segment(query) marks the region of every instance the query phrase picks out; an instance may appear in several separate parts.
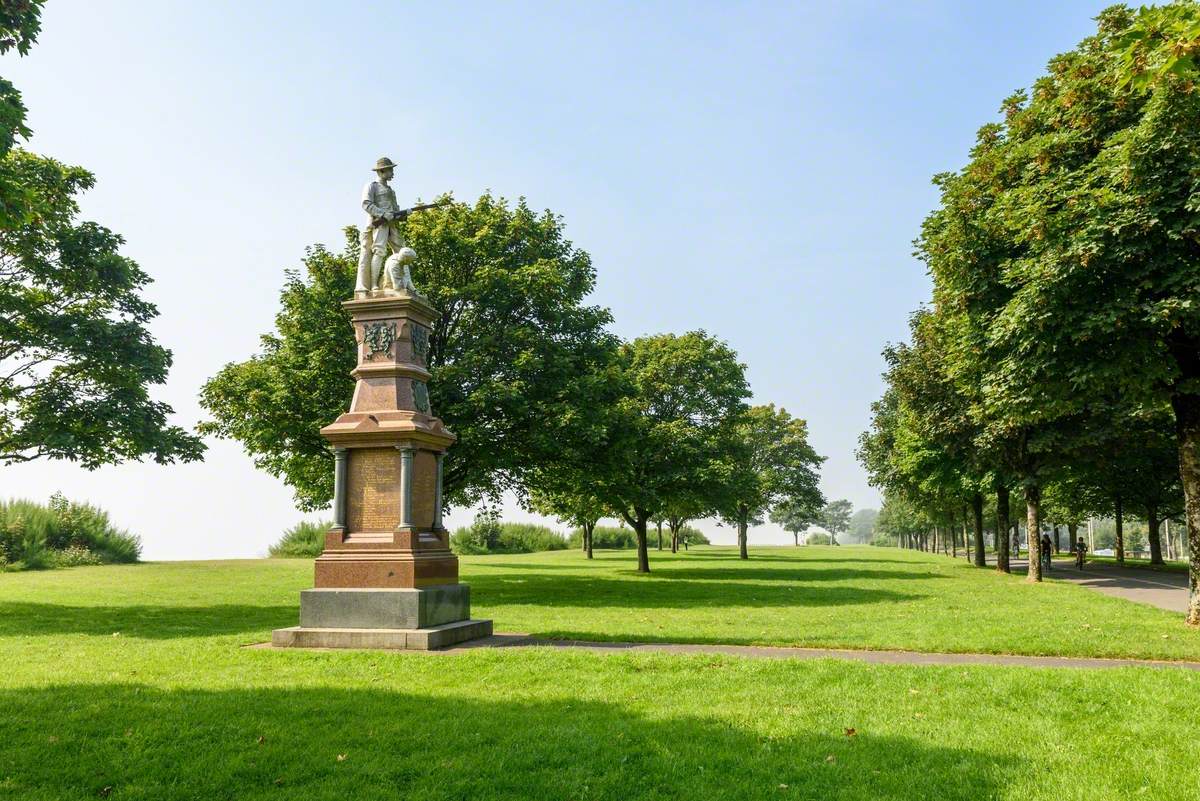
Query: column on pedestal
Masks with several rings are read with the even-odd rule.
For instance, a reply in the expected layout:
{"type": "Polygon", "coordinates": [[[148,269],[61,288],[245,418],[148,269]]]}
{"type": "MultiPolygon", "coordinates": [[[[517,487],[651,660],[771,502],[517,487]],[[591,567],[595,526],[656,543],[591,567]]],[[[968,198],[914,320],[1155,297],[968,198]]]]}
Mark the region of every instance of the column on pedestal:
{"type": "Polygon", "coordinates": [[[400,452],[401,458],[401,471],[400,528],[409,528],[414,527],[412,509],[412,497],[414,462],[415,449],[409,445],[398,445],[397,448],[400,452]]]}
{"type": "Polygon", "coordinates": [[[347,453],[346,448],[338,447],[334,449],[335,469],[335,477],[333,511],[334,519],[333,526],[337,528],[346,529],[346,487],[347,453]]]}
{"type": "Polygon", "coordinates": [[[433,527],[434,531],[441,531],[443,528],[442,517],[443,495],[443,470],[444,452],[440,452],[436,454],[436,470],[433,527]]]}

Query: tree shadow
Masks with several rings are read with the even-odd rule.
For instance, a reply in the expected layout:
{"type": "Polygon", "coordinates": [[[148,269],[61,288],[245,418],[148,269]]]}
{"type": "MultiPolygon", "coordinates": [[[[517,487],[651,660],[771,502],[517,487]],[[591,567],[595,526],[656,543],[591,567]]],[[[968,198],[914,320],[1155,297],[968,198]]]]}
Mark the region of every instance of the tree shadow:
{"type": "MultiPolygon", "coordinates": [[[[700,581],[763,581],[804,583],[809,582],[863,580],[876,581],[945,579],[945,575],[917,571],[895,570],[877,570],[853,568],[813,568],[805,566],[782,568],[759,567],[703,568],[680,567],[672,564],[663,566],[651,574],[661,578],[700,581]]],[[[629,574],[636,575],[636,571],[629,571],[629,574]]]]}
{"type": "Polygon", "coordinates": [[[643,581],[597,576],[523,574],[473,575],[464,578],[471,588],[473,601],[492,607],[515,605],[581,607],[585,608],[666,609],[742,607],[840,606],[915,600],[924,595],[867,587],[796,583],[764,582],[731,581],[710,574],[718,571],[701,571],[695,579],[675,576],[664,571],[645,576],[643,581]]]}
{"type": "Polygon", "coordinates": [[[115,634],[144,639],[161,639],[214,636],[262,631],[280,627],[296,625],[298,618],[298,595],[296,605],[266,606],[231,604],[204,606],[141,605],[98,606],[75,606],[46,603],[0,601],[0,636],[62,634],[80,634],[106,636],[115,634]]]}
{"type": "Polygon", "coordinates": [[[4,791],[23,798],[208,799],[302,798],[314,801],[366,798],[473,799],[690,799],[794,798],[963,801],[1000,796],[1003,778],[1019,769],[1014,758],[905,737],[823,730],[764,735],[750,723],[659,709],[649,716],[615,704],[575,699],[549,700],[484,699],[376,689],[301,688],[287,689],[166,690],[135,684],[80,684],[0,691],[0,761],[4,791]]]}

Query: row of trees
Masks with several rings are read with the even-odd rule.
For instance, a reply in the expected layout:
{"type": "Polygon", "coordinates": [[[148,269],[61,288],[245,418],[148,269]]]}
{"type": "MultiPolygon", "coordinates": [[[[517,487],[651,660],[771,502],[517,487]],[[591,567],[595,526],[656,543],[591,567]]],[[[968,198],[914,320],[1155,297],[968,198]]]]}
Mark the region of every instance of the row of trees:
{"type": "Polygon", "coordinates": [[[1054,60],[1029,92],[1020,91],[1003,101],[1003,121],[982,126],[966,168],[935,177],[942,201],[924,222],[916,247],[933,279],[933,301],[911,318],[911,341],[885,350],[887,391],[873,406],[872,429],[863,435],[858,455],[887,499],[881,514],[898,528],[951,530],[967,509],[976,564],[983,564],[985,508],[991,497],[1002,569],[1006,569],[1012,497],[1023,502],[1030,556],[1029,579],[1040,581],[1039,536],[1045,518],[1071,526],[1091,515],[1137,515],[1147,520],[1154,559],[1161,562],[1159,521],[1186,516],[1192,564],[1189,623],[1200,623],[1200,239],[1200,9],[1190,0],[1134,13],[1119,5],[1101,13],[1096,34],[1054,60]]]}

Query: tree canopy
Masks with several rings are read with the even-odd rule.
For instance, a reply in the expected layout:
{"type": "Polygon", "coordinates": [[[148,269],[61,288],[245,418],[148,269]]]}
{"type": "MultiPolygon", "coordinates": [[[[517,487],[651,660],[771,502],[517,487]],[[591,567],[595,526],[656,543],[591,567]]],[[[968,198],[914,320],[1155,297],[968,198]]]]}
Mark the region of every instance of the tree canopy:
{"type": "MultiPolygon", "coordinates": [[[[0,464],[45,458],[73,460],[88,468],[148,456],[160,463],[200,459],[205,448],[197,437],[167,422],[172,408],[149,397],[149,388],[166,380],[172,353],[156,343],[145,326],[158,312],[140,293],[151,279],[135,262],[119,253],[123,238],[99,224],[79,219],[78,195],[94,185],[94,177],[81,167],[70,166],[13,146],[30,135],[19,93],[9,82],[0,80],[0,464]]],[[[0,52],[27,53],[40,29],[41,1],[7,4],[0,13],[0,52]]]]}
{"type": "MultiPolygon", "coordinates": [[[[440,312],[430,336],[431,408],[460,439],[445,457],[445,493],[449,504],[469,504],[507,489],[523,493],[532,478],[531,471],[555,463],[563,453],[590,446],[604,432],[604,417],[594,413],[616,341],[607,331],[608,311],[585,303],[595,278],[589,257],[565,238],[563,220],[550,212],[534,213],[523,200],[513,205],[485,193],[474,204],[456,203],[411,216],[404,224],[406,241],[420,254],[412,270],[415,283],[440,312]]],[[[341,254],[314,247],[303,261],[308,279],[289,272],[274,332],[263,336],[261,352],[244,362],[227,365],[202,390],[202,404],[211,415],[202,430],[241,441],[258,466],[289,483],[302,509],[324,508],[332,497],[332,454],[318,430],[348,407],[355,382],[348,376],[355,363],[355,336],[340,302],[352,296],[358,246],[351,233],[341,254]]]]}

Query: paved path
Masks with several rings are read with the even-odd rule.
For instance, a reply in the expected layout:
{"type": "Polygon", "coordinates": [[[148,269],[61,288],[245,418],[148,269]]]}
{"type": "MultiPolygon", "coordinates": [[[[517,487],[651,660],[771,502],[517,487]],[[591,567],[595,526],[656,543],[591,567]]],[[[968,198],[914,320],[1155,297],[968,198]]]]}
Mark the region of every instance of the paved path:
{"type": "Polygon", "coordinates": [[[1171,668],[1200,671],[1200,662],[1023,656],[991,654],[926,653],[906,651],[863,650],[669,643],[596,642],[541,639],[524,634],[498,634],[431,653],[454,654],[481,648],[553,648],[605,653],[719,654],[755,658],[794,659],[839,659],[881,664],[930,665],[998,665],[1059,668],[1111,668],[1134,667],[1171,668]]]}
{"type": "MultiPolygon", "coordinates": [[[[1088,563],[1083,571],[1076,570],[1073,563],[1068,564],[1056,561],[1047,578],[1079,584],[1109,595],[1182,613],[1187,611],[1188,590],[1186,574],[1133,568],[1123,568],[1104,563],[1088,563]]],[[[1012,567],[1014,574],[1027,572],[1027,560],[1013,560],[1012,567]]]]}

